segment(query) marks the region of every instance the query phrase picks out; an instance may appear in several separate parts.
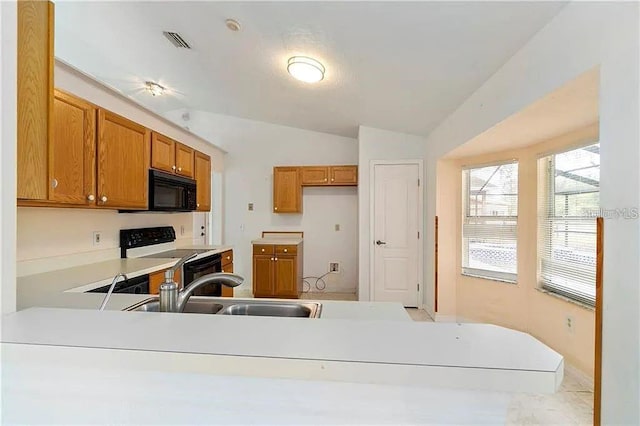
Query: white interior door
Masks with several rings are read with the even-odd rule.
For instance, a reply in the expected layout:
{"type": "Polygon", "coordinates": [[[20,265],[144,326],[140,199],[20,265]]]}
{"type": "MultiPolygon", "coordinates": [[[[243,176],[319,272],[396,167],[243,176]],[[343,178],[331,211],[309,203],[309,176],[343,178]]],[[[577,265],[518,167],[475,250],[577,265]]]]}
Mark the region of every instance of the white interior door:
{"type": "Polygon", "coordinates": [[[419,186],[420,169],[418,164],[375,164],[373,168],[373,234],[372,243],[374,248],[373,263],[373,300],[399,302],[408,307],[418,307],[419,265],[419,225],[421,212],[419,186]]]}

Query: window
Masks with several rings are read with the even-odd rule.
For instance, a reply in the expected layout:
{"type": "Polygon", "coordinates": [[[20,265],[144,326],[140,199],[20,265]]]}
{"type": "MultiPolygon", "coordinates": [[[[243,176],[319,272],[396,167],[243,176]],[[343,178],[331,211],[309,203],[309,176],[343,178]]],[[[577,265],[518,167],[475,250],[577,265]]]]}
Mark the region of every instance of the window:
{"type": "Polygon", "coordinates": [[[517,280],[517,242],[516,238],[518,199],[518,163],[509,163],[469,169],[463,171],[464,198],[462,274],[512,282],[517,280]]]}
{"type": "Polygon", "coordinates": [[[590,146],[542,158],[539,162],[539,205],[540,209],[538,258],[539,262],[539,283],[543,288],[586,304],[594,305],[595,301],[596,229],[596,217],[599,211],[599,192],[600,162],[599,143],[590,146]]]}

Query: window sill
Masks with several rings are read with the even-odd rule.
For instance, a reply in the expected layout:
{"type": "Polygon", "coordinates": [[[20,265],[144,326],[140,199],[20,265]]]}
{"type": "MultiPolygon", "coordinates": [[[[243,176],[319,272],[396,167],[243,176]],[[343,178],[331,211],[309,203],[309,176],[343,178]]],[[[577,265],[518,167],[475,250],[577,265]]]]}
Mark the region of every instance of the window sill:
{"type": "Polygon", "coordinates": [[[480,279],[502,283],[508,284],[517,285],[517,281],[497,278],[478,275],[474,274],[466,273],[461,273],[461,275],[467,277],[480,279]]]}
{"type": "Polygon", "coordinates": [[[595,307],[575,300],[554,292],[544,289],[545,288],[536,287],[536,290],[544,294],[546,294],[552,297],[557,298],[568,303],[570,303],[582,308],[590,311],[595,312],[595,307]]]}

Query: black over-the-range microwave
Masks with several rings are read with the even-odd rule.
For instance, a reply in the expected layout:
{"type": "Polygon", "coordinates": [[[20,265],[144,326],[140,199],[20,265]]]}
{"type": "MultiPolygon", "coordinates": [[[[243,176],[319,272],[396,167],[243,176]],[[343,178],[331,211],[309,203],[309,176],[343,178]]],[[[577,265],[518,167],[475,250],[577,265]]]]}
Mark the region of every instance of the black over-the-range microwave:
{"type": "Polygon", "coordinates": [[[196,181],[191,179],[166,173],[151,169],[149,172],[149,195],[148,199],[149,203],[148,211],[175,212],[186,212],[196,210],[196,181]]]}

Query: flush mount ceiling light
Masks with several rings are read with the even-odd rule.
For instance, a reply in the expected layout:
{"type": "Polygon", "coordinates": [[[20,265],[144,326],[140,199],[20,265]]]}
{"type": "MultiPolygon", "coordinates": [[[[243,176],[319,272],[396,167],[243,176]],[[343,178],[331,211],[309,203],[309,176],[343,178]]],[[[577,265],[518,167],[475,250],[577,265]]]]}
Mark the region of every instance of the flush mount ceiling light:
{"type": "Polygon", "coordinates": [[[323,80],[325,72],[324,66],[316,60],[305,56],[293,56],[288,61],[287,70],[291,76],[301,81],[309,83],[314,83],[323,80]]]}
{"type": "Polygon", "coordinates": [[[240,30],[241,28],[240,24],[237,20],[233,19],[226,19],[225,22],[226,27],[230,30],[236,32],[240,30]]]}
{"type": "Polygon", "coordinates": [[[146,90],[150,92],[152,96],[159,96],[163,94],[165,92],[166,88],[162,86],[157,83],[151,81],[147,81],[146,83],[145,81],[145,86],[146,90]]]}

